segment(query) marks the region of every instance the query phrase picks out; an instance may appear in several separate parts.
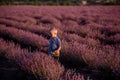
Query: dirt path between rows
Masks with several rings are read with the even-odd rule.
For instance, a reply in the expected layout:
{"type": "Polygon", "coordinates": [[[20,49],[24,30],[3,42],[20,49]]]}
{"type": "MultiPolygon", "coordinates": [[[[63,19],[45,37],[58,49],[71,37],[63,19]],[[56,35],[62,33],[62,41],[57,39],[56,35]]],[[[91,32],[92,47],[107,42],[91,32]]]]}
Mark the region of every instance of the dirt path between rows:
{"type": "Polygon", "coordinates": [[[3,57],[0,57],[0,80],[36,80],[33,75],[31,75],[27,73],[20,69],[20,67],[15,63],[10,61],[3,57]]]}

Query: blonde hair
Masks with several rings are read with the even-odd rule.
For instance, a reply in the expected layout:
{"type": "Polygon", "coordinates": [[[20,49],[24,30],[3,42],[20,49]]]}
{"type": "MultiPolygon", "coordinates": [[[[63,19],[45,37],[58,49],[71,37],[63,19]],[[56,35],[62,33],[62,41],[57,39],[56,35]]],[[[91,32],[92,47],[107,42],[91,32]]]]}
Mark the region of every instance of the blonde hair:
{"type": "Polygon", "coordinates": [[[53,28],[50,28],[49,32],[50,30],[50,32],[53,31],[57,31],[57,28],[55,27],[51,27],[53,28]]]}

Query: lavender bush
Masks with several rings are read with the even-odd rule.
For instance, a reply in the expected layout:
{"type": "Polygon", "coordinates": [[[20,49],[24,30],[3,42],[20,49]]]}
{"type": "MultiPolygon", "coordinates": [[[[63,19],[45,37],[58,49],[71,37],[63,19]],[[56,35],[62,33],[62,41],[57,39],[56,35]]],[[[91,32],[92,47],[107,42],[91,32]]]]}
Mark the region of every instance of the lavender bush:
{"type": "MultiPolygon", "coordinates": [[[[75,73],[75,71],[73,70],[67,70],[64,74],[60,79],[61,80],[85,80],[83,76],[79,74],[75,73]]],[[[89,80],[88,78],[87,80],[89,80]]]]}
{"type": "Polygon", "coordinates": [[[43,46],[48,45],[48,40],[47,40],[41,36],[34,34],[33,34],[30,32],[25,31],[21,30],[15,28],[7,27],[0,26],[0,36],[4,37],[5,36],[9,37],[15,40],[16,40],[22,44],[29,45],[34,47],[38,47],[36,48],[41,49],[42,47],[43,46]]]}
{"type": "Polygon", "coordinates": [[[26,71],[30,72],[36,76],[39,76],[36,78],[44,80],[58,80],[59,78],[62,74],[64,70],[63,66],[62,66],[56,61],[51,57],[50,57],[44,53],[39,52],[35,52],[33,53],[29,52],[26,50],[21,49],[20,47],[11,42],[6,42],[2,39],[0,39],[0,52],[1,54],[4,53],[5,57],[9,59],[10,60],[17,62],[17,64],[19,64],[23,70],[28,70],[26,71]]]}
{"type": "Polygon", "coordinates": [[[51,57],[48,56],[42,53],[38,52],[35,53],[29,54],[28,54],[24,56],[23,55],[20,59],[19,58],[17,62],[19,63],[19,64],[23,69],[33,73],[34,74],[35,74],[40,77],[38,78],[41,80],[41,79],[44,80],[58,80],[59,78],[62,74],[64,70],[64,68],[57,62],[51,57]]]}

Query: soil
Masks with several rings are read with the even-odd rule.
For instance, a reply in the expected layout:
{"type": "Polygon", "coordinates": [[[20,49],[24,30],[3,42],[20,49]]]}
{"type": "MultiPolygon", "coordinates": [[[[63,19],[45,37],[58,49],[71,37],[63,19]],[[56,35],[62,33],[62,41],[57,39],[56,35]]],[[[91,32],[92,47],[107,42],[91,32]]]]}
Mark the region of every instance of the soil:
{"type": "Polygon", "coordinates": [[[34,76],[33,75],[26,72],[20,69],[20,67],[15,63],[11,61],[10,61],[7,59],[3,57],[0,57],[0,80],[36,80],[34,76]]]}

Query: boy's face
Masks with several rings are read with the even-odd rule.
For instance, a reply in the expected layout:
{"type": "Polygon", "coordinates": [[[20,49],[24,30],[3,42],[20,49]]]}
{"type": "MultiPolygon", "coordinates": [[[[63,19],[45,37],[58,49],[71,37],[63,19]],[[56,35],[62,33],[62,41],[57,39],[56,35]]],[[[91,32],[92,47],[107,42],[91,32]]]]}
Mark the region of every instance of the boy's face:
{"type": "Polygon", "coordinates": [[[50,33],[51,33],[51,37],[56,37],[57,35],[57,30],[51,30],[50,33]]]}

